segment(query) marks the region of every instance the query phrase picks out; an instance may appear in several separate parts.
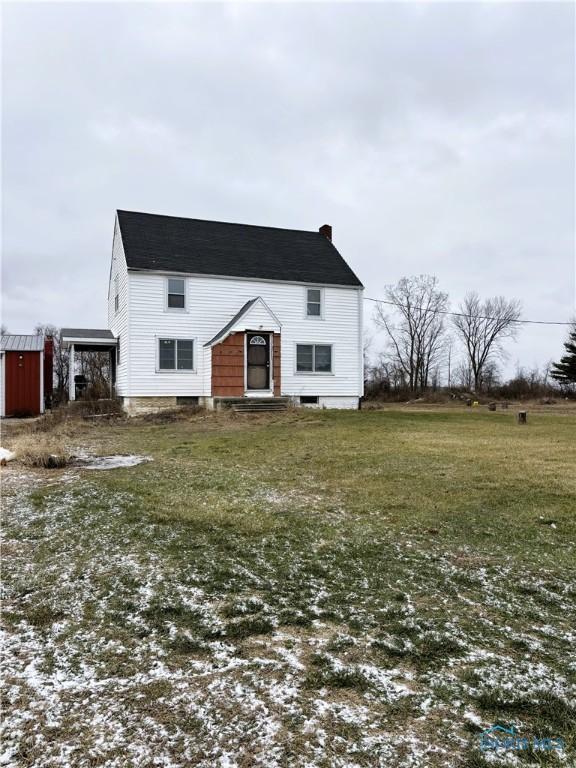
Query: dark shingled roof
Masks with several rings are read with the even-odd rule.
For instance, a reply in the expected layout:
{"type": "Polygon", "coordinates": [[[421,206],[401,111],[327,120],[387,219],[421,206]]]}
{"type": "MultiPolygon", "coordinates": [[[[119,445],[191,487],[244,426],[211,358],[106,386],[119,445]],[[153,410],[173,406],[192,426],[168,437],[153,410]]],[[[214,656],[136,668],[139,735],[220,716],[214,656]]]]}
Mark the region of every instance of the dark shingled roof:
{"type": "Polygon", "coordinates": [[[324,284],[358,286],[362,284],[329,239],[318,232],[303,231],[199,220],[118,210],[118,217],[128,269],[162,271],[324,284]]]}
{"type": "Polygon", "coordinates": [[[61,328],[61,336],[67,338],[75,338],[84,339],[88,338],[93,339],[114,340],[114,337],[111,331],[107,329],[88,329],[66,328],[61,328]]]}

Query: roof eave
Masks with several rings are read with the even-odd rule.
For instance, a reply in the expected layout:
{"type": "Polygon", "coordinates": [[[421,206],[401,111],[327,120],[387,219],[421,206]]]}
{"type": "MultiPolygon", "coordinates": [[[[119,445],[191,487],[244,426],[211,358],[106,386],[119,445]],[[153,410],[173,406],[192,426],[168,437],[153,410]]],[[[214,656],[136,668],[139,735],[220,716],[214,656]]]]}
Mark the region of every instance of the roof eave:
{"type": "Polygon", "coordinates": [[[227,280],[238,280],[255,282],[278,283],[291,285],[314,286],[338,288],[358,290],[364,289],[364,285],[360,282],[356,283],[331,283],[320,281],[303,281],[256,277],[251,277],[236,275],[227,275],[207,273],[191,272],[177,270],[159,269],[152,269],[144,267],[136,267],[127,265],[128,272],[147,273],[161,275],[174,275],[190,277],[222,279],[227,280]]]}

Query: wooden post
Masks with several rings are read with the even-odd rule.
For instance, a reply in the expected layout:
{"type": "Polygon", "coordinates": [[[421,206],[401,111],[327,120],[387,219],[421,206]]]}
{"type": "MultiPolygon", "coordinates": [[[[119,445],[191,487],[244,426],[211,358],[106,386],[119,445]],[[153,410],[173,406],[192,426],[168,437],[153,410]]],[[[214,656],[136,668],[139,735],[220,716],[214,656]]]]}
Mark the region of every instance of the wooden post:
{"type": "Polygon", "coordinates": [[[496,411],[496,403],[490,403],[488,406],[489,411],[496,411]]]}
{"type": "Polygon", "coordinates": [[[527,422],[527,411],[519,411],[518,414],[518,423],[521,424],[526,424],[527,422]]]}
{"type": "Polygon", "coordinates": [[[115,389],[116,369],[116,362],[117,348],[112,346],[109,350],[109,393],[110,399],[114,398],[115,389]]]}

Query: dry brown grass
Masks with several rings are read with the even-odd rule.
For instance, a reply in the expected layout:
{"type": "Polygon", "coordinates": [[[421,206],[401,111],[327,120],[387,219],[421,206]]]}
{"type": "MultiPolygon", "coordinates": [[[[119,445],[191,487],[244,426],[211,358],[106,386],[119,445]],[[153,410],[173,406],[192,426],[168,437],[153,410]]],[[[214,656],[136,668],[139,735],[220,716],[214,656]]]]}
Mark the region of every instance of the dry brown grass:
{"type": "Polygon", "coordinates": [[[185,421],[190,419],[199,415],[205,415],[206,412],[204,408],[198,405],[189,405],[187,406],[180,406],[168,409],[162,409],[156,412],[141,414],[132,417],[134,422],[141,422],[147,424],[165,424],[180,421],[185,421]]]}
{"type": "Polygon", "coordinates": [[[70,455],[66,450],[62,442],[56,437],[43,434],[30,434],[20,436],[15,440],[12,448],[16,454],[17,460],[29,467],[58,468],[66,466],[70,460],[70,455]]]}

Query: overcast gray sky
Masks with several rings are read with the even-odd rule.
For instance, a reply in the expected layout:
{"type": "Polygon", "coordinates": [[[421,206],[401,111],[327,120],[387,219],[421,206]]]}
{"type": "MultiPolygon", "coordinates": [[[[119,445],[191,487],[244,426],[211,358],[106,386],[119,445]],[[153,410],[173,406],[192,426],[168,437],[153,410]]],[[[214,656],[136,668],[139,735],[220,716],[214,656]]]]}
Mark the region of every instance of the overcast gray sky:
{"type": "MultiPolygon", "coordinates": [[[[16,3],[3,6],[3,321],[12,332],[30,332],[36,322],[105,328],[107,282],[115,208],[304,229],[332,223],[335,243],[366,286],[366,295],[380,297],[384,286],[408,274],[435,273],[455,306],[468,290],[521,298],[526,318],[568,320],[575,309],[574,176],[574,5],[553,3],[419,4],[386,4],[38,4],[16,3]]],[[[529,366],[559,356],[564,329],[527,327],[511,350],[510,368],[516,359],[529,366]]]]}

